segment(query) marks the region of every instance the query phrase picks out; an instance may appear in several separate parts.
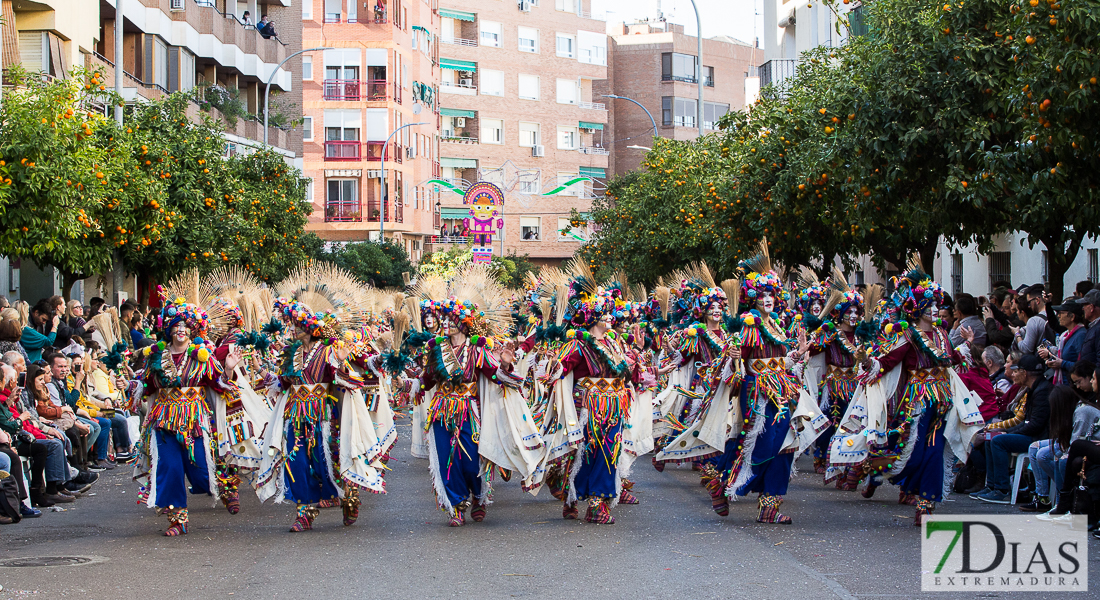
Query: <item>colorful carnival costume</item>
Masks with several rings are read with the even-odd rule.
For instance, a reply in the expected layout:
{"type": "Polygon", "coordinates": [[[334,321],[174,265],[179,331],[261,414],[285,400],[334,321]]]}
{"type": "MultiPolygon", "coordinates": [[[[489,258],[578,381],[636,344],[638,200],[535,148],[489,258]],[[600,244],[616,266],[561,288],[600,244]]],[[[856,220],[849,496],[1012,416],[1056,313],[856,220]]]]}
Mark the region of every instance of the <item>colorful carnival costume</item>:
{"type": "Polygon", "coordinates": [[[792,372],[788,356],[795,341],[788,338],[776,318],[776,312],[783,309],[782,303],[788,299],[777,274],[771,270],[764,243],[760,256],[741,268],[750,271],[743,277],[741,294],[753,308],[739,317],[741,346],[730,353],[743,360],[745,372],[739,399],[744,428],[726,447],[726,451],[715,467],[727,484],[726,494],[730,497],[759,493],[759,523],[790,523],[791,519],[778,510],[787,491],[794,457],[809,447],[829,423],[792,372]]]}
{"type": "Polygon", "coordinates": [[[890,344],[879,350],[864,378],[867,385],[856,394],[832,442],[830,462],[839,465],[858,465],[871,476],[864,497],[871,497],[884,475],[901,488],[900,502],[916,505],[916,525],[920,524],[923,515],[930,514],[942,496],[944,476],[944,454],[946,446],[962,461],[966,460],[971,439],[984,422],[978,409],[981,400],[967,389],[954,370],[954,365],[965,366],[969,351],[964,347],[952,348],[946,332],[934,324],[942,295],[942,289],[916,266],[895,281],[897,287],[895,303],[908,321],[887,325],[890,344]]]}
{"type": "Polygon", "coordinates": [[[204,340],[209,323],[208,315],[202,307],[188,303],[181,297],[165,303],[161,316],[170,339],[144,349],[147,363],[144,375],[144,393],[153,397],[145,422],[133,478],[142,484],[141,495],[147,505],[169,515],[169,527],[164,535],[173,536],[187,533],[188,519],[186,478],[192,494],[211,494],[215,488],[215,457],[217,453],[210,406],[219,401],[207,399],[209,395],[227,396],[228,403],[239,402],[239,391],[234,383],[225,377],[221,364],[213,358],[213,346],[204,340]]]}
{"type": "Polygon", "coordinates": [[[446,335],[435,336],[427,341],[425,370],[421,389],[430,393],[425,419],[431,476],[440,509],[450,516],[450,525],[454,527],[465,525],[465,510],[470,507],[470,517],[478,523],[484,519],[491,500],[493,472],[497,471],[508,478],[513,471],[525,480],[533,473],[545,450],[542,439],[520,390],[523,379],[511,372],[511,360],[502,365],[503,339],[510,324],[511,314],[503,294],[484,266],[474,265],[461,272],[451,284],[451,297],[426,306],[443,325],[446,335]]]}
{"type": "Polygon", "coordinates": [[[291,532],[311,530],[320,508],[342,505],[344,525],[352,525],[358,518],[361,489],[381,494],[386,492],[380,459],[381,448],[362,393],[364,379],[348,360],[353,348],[342,340],[342,329],[357,330],[360,313],[356,305],[354,284],[329,268],[320,272],[304,271],[290,283],[284,282],[279,290],[326,306],[326,311],[315,311],[302,302],[285,296],[275,300],[273,312],[294,328],[297,339],[283,349],[279,369],[280,391],[263,439],[264,455],[257,478],[257,492],[261,501],[276,496],[276,502],[293,501],[298,509],[291,532]]]}
{"type": "Polygon", "coordinates": [[[623,341],[611,328],[615,309],[626,305],[618,290],[606,291],[597,287],[582,263],[578,262],[573,265],[577,276],[570,286],[568,319],[574,327],[588,327],[588,331],[573,329],[566,334],[567,341],[558,353],[559,367],[550,379],[557,379],[557,393],[570,392],[583,429],[584,441],[567,463],[568,485],[563,508],[563,518],[574,519],[578,517],[577,500],[589,500],[585,520],[592,523],[614,524],[610,509],[620,500],[622,475],[619,470],[624,425],[629,422],[631,401],[630,385],[638,379],[636,368],[623,341]]]}

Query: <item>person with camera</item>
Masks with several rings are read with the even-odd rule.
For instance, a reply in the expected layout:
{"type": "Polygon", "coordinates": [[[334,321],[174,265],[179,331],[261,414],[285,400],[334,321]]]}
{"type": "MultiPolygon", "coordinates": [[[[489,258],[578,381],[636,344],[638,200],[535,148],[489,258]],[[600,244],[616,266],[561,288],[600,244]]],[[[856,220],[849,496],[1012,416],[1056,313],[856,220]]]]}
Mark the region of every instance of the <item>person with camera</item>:
{"type": "Polygon", "coordinates": [[[1059,325],[1066,330],[1058,336],[1056,346],[1048,344],[1041,344],[1037,352],[1048,368],[1054,371],[1053,385],[1068,385],[1072,382],[1070,376],[1076,362],[1079,358],[1081,346],[1087,331],[1084,318],[1083,306],[1070,298],[1067,302],[1053,307],[1059,321],[1059,325]]]}

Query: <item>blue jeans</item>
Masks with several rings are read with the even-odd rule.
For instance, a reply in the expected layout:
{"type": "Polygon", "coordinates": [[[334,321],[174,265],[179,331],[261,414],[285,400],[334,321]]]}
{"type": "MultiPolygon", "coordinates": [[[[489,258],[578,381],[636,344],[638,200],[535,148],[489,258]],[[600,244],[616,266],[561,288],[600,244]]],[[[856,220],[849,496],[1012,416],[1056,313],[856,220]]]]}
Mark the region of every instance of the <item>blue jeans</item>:
{"type": "Polygon", "coordinates": [[[1055,492],[1049,500],[1056,501],[1057,491],[1061,489],[1066,466],[1067,458],[1056,444],[1051,445],[1051,440],[1039,440],[1029,446],[1029,457],[1031,468],[1035,477],[1037,495],[1046,497],[1049,493],[1051,479],[1055,484],[1055,492]]]}
{"type": "Polygon", "coordinates": [[[95,447],[97,460],[106,460],[108,453],[109,437],[111,430],[111,421],[102,417],[97,417],[89,419],[82,417],[77,417],[80,421],[89,425],[92,429],[88,438],[95,447]]]}
{"type": "Polygon", "coordinates": [[[46,483],[61,483],[70,480],[64,445],[60,440],[53,438],[43,440],[37,440],[33,443],[37,445],[43,445],[46,449],[46,459],[44,473],[46,483]]]}
{"type": "Polygon", "coordinates": [[[130,450],[131,444],[129,436],[127,421],[125,414],[120,411],[115,413],[110,419],[110,429],[113,433],[114,437],[114,444],[116,451],[126,452],[130,450]]]}
{"type": "Polygon", "coordinates": [[[0,471],[9,472],[10,474],[11,460],[7,454],[0,452],[0,471]]]}
{"type": "Polygon", "coordinates": [[[1007,493],[1011,493],[1009,480],[1011,454],[1026,453],[1033,440],[1030,436],[1016,434],[1002,434],[994,437],[984,445],[986,457],[987,471],[986,484],[990,489],[1007,493]]]}

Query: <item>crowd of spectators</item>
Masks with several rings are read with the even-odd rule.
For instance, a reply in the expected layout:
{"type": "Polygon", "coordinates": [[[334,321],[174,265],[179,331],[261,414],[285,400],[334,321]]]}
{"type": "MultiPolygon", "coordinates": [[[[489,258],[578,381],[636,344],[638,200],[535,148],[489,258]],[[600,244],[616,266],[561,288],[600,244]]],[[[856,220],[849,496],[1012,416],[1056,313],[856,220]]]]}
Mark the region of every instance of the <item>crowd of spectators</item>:
{"type": "MultiPolygon", "coordinates": [[[[74,502],[93,487],[102,472],[134,459],[138,416],[130,413],[130,394],[137,377],[124,360],[113,373],[104,362],[111,350],[97,330],[95,316],[103,312],[106,302],[96,297],[86,307],[78,301],[65,302],[59,295],[29,305],[22,301],[10,306],[6,298],[0,297],[0,524],[9,524],[24,518],[40,517],[42,509],[74,502]]],[[[146,319],[135,304],[125,303],[118,311],[119,340],[130,350],[151,344],[146,319]]]]}
{"type": "Polygon", "coordinates": [[[1097,401],[1100,376],[1100,286],[1087,282],[1078,283],[1072,296],[1054,300],[1041,283],[1013,289],[1007,284],[998,285],[988,297],[959,294],[940,313],[953,344],[969,343],[976,363],[960,377],[983,400],[981,410],[987,425],[975,440],[974,450],[953,483],[956,492],[970,493],[972,498],[993,503],[1009,504],[1012,496],[1011,472],[1017,456],[1028,455],[1028,472],[1020,510],[1038,513],[1040,520],[1068,520],[1068,515],[1088,505],[1090,529],[1097,531],[1100,518],[1100,405],[1097,401]],[[1078,490],[1082,471],[1085,476],[1083,488],[1078,490]]]}

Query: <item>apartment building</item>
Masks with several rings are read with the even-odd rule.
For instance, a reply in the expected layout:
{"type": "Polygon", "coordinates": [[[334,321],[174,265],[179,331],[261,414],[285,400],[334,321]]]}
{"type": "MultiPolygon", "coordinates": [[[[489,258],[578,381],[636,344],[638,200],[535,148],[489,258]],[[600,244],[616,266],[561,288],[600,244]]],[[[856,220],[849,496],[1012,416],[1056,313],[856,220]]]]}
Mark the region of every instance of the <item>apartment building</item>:
{"type": "Polygon", "coordinates": [[[852,27],[851,34],[858,35],[867,31],[863,19],[863,6],[859,1],[829,6],[822,3],[804,2],[793,0],[763,0],[764,38],[765,57],[759,71],[761,87],[776,84],[793,75],[801,53],[818,46],[837,47],[844,45],[849,34],[845,27],[837,27],[838,16],[848,19],[852,27]]]}
{"type": "Polygon", "coordinates": [[[304,114],[304,173],[311,181],[307,189],[315,208],[307,229],[334,243],[384,238],[402,244],[414,262],[419,260],[436,226],[437,190],[426,182],[439,174],[439,68],[438,43],[440,19],[435,13],[437,0],[302,0],[301,15],[304,48],[329,48],[305,54],[301,66],[304,114]],[[384,162],[385,187],[381,177],[384,162]]]}
{"type": "MultiPolygon", "coordinates": [[[[606,131],[608,116],[604,102],[593,94],[596,82],[607,77],[607,40],[604,23],[590,18],[591,0],[440,0],[441,27],[439,39],[442,136],[440,155],[442,177],[464,187],[479,180],[493,182],[504,190],[503,229],[492,243],[496,255],[528,254],[535,263],[557,264],[570,257],[588,237],[586,229],[569,227],[570,210],[589,211],[594,194],[599,194],[607,176],[608,158],[606,131]],[[581,176],[595,180],[566,185],[581,176]]],[[[451,235],[467,213],[458,195],[445,190],[441,196],[440,221],[451,235]]],[[[445,249],[456,237],[435,237],[431,249],[445,249]]]]}
{"type": "Polygon", "coordinates": [[[609,23],[607,29],[610,41],[608,79],[596,85],[598,95],[610,94],[632,99],[643,105],[645,110],[625,100],[605,100],[614,103],[609,124],[610,138],[616,142],[610,146],[610,174],[618,175],[637,169],[655,134],[664,138],[690,141],[698,136],[698,76],[703,75],[703,132],[716,131],[718,118],[733,110],[739,110],[751,101],[756,88],[755,66],[764,53],[761,49],[727,36],[702,39],[702,67],[700,71],[697,37],[684,35],[684,26],[656,19],[633,23],[609,23]],[[653,121],[658,129],[653,132],[653,121]]]}
{"type": "MultiPolygon", "coordinates": [[[[249,152],[263,145],[263,85],[270,79],[272,93],[289,112],[301,105],[300,90],[282,61],[302,47],[297,14],[289,8],[292,0],[249,1],[199,0],[3,0],[2,59],[5,70],[16,64],[45,78],[66,78],[76,66],[103,69],[107,87],[114,87],[117,62],[123,66],[123,96],[129,103],[157,99],[177,91],[189,91],[201,86],[210,105],[192,104],[189,112],[194,119],[205,109],[214,117],[223,117],[219,107],[232,100],[239,118],[225,130],[226,153],[249,152]],[[254,15],[267,14],[275,24],[277,37],[266,39],[243,19],[245,10],[254,15]],[[121,3],[123,19],[123,56],[115,57],[116,2],[121,3]]],[[[12,258],[0,260],[0,269],[8,282],[1,294],[33,300],[60,292],[60,282],[55,270],[12,258]]],[[[270,146],[293,163],[301,150],[301,134],[288,127],[270,127],[267,135],[270,146]]],[[[73,297],[80,299],[96,280],[74,285],[73,297]]],[[[89,289],[87,295],[113,296],[113,290],[89,289]]],[[[129,279],[127,289],[133,294],[134,279],[129,279]]],[[[287,115],[289,121],[299,116],[295,113],[287,115]]]]}

